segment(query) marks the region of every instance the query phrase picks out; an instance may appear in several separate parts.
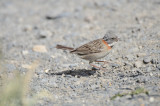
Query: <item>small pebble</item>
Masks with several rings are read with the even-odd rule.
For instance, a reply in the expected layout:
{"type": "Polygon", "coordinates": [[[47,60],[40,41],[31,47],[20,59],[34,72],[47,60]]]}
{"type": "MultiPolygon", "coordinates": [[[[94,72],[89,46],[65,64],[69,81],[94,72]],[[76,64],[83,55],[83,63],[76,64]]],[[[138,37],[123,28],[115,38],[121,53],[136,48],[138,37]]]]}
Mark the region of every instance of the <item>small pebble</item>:
{"type": "Polygon", "coordinates": [[[23,30],[26,31],[24,32],[31,31],[33,29],[31,25],[26,25],[28,26],[25,26],[23,30]]]}
{"type": "Polygon", "coordinates": [[[148,72],[152,71],[153,69],[153,67],[149,66],[151,67],[146,67],[148,72]]]}
{"type": "Polygon", "coordinates": [[[157,65],[158,70],[160,70],[160,64],[157,65]]]}
{"type": "Polygon", "coordinates": [[[77,74],[76,76],[75,74],[75,78],[78,78],[77,74]]]}
{"type": "Polygon", "coordinates": [[[150,97],[149,100],[150,102],[154,102],[154,97],[150,97]]]}
{"type": "Polygon", "coordinates": [[[47,75],[49,73],[49,69],[46,69],[45,72],[47,75]]]}
{"type": "Polygon", "coordinates": [[[149,64],[147,63],[151,62],[151,58],[149,57],[145,57],[143,60],[144,65],[145,64],[149,64]]]}
{"type": "Polygon", "coordinates": [[[133,60],[134,58],[134,56],[130,54],[125,57],[129,60],[133,60]]]}
{"type": "Polygon", "coordinates": [[[65,74],[63,72],[62,77],[65,77],[65,74]]]}
{"type": "Polygon", "coordinates": [[[140,46],[137,48],[141,49],[144,47],[140,46]]]}
{"type": "Polygon", "coordinates": [[[31,69],[31,65],[26,64],[22,64],[22,67],[27,69],[31,69]]]}
{"type": "Polygon", "coordinates": [[[38,52],[44,53],[48,51],[47,50],[45,46],[43,45],[36,45],[33,47],[33,51],[38,52]]]}
{"type": "Polygon", "coordinates": [[[70,64],[69,67],[72,68],[77,66],[77,64],[70,64]]]}
{"type": "Polygon", "coordinates": [[[22,51],[23,56],[24,55],[27,55],[29,52],[26,50],[22,51]]]}
{"type": "Polygon", "coordinates": [[[139,53],[138,52],[137,57],[141,57],[146,56],[146,53],[139,53]]]}
{"type": "Polygon", "coordinates": [[[134,64],[135,67],[139,68],[143,66],[143,63],[140,61],[136,61],[134,64]]]}
{"type": "Polygon", "coordinates": [[[153,76],[153,73],[150,73],[150,76],[153,76]]]}
{"type": "Polygon", "coordinates": [[[52,34],[53,33],[47,30],[43,30],[45,31],[41,31],[39,34],[39,37],[42,38],[46,38],[47,36],[51,36],[52,34]]]}
{"type": "Polygon", "coordinates": [[[93,21],[94,20],[92,16],[88,16],[84,18],[84,21],[89,23],[93,21]]]}

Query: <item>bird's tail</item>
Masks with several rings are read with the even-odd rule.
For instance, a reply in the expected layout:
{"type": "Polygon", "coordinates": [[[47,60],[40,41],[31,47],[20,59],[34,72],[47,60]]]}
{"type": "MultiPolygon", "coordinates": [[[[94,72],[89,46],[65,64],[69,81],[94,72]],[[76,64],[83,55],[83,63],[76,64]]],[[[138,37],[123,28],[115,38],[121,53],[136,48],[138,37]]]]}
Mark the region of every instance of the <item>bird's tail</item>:
{"type": "Polygon", "coordinates": [[[61,45],[56,45],[57,50],[58,49],[67,50],[71,51],[75,49],[74,48],[68,47],[61,45]]]}

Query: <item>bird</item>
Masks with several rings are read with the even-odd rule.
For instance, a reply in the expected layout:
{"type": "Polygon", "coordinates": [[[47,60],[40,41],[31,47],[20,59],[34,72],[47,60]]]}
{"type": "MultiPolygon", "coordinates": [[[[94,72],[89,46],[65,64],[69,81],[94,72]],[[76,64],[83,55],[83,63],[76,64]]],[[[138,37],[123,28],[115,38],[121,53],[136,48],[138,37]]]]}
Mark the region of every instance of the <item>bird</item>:
{"type": "Polygon", "coordinates": [[[94,62],[106,62],[104,61],[97,61],[97,60],[102,58],[108,55],[111,49],[114,47],[115,43],[117,43],[117,42],[119,38],[112,32],[110,31],[106,33],[103,38],[100,38],[89,42],[79,47],[75,48],[65,46],[57,44],[56,47],[57,49],[68,50],[70,51],[70,53],[78,55],[81,58],[89,61],[89,64],[95,68],[99,68],[99,69],[101,68],[97,66],[92,64],[94,62]]]}

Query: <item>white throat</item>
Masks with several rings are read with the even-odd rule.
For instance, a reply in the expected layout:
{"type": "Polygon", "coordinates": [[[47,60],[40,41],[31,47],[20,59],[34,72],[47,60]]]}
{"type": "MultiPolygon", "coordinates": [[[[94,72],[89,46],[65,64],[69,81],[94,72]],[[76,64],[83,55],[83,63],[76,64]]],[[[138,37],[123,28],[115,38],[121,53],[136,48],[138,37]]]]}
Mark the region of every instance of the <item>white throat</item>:
{"type": "Polygon", "coordinates": [[[111,48],[113,46],[118,42],[114,42],[110,44],[108,44],[111,48]]]}

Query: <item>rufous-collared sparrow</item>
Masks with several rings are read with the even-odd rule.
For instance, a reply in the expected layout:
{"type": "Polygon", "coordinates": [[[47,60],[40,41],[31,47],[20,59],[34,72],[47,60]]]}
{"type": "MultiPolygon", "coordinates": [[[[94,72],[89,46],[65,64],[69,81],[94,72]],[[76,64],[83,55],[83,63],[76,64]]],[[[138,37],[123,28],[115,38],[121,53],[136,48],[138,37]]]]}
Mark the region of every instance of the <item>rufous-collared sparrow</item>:
{"type": "Polygon", "coordinates": [[[74,48],[64,46],[60,45],[57,45],[56,47],[57,49],[68,50],[71,52],[69,53],[73,53],[77,55],[81,58],[89,61],[90,65],[91,65],[96,68],[100,68],[90,63],[95,62],[105,62],[103,61],[98,61],[96,60],[104,57],[107,55],[114,45],[118,40],[117,36],[112,32],[107,32],[109,33],[106,33],[104,37],[96,40],[94,40],[79,47],[74,49],[74,48]]]}

